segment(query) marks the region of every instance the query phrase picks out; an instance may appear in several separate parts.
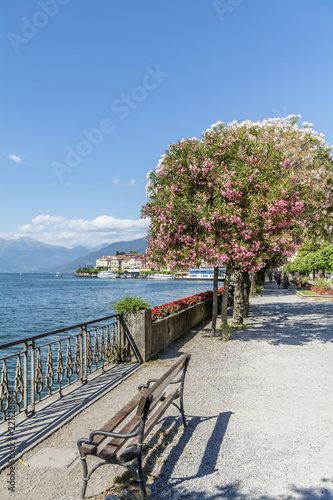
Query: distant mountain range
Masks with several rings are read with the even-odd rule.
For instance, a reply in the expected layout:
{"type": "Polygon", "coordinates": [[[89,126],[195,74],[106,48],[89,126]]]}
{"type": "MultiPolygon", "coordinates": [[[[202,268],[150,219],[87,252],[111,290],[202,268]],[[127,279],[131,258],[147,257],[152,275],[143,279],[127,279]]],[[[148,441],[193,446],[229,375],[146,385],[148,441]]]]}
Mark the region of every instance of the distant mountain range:
{"type": "Polygon", "coordinates": [[[95,266],[96,264],[96,259],[104,255],[115,255],[116,251],[128,253],[133,250],[140,254],[144,254],[146,251],[147,241],[146,237],[130,241],[122,241],[114,243],[108,245],[103,247],[102,250],[93,251],[81,257],[77,258],[70,262],[64,265],[58,269],[52,268],[48,271],[57,271],[66,272],[75,271],[80,265],[81,267],[90,265],[95,266]]]}
{"type": "Polygon", "coordinates": [[[139,253],[145,253],[146,249],[146,237],[130,241],[122,241],[110,244],[104,243],[95,248],[89,249],[83,246],[78,246],[71,249],[61,246],[56,246],[45,244],[28,237],[22,237],[14,240],[10,240],[0,239],[0,272],[71,272],[76,270],[80,266],[91,265],[95,266],[97,258],[103,255],[114,255],[117,250],[127,253],[131,250],[135,250],[139,253]]]}

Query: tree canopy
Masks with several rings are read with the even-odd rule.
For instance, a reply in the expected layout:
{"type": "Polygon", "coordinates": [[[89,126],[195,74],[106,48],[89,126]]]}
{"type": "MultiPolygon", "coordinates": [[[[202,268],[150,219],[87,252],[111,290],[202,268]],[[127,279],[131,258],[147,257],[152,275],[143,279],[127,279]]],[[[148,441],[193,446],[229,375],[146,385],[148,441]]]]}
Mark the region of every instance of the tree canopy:
{"type": "Polygon", "coordinates": [[[305,233],[329,230],[327,214],[331,206],[332,160],[329,149],[320,135],[316,133],[307,125],[302,129],[296,126],[297,116],[285,119],[275,119],[262,122],[234,122],[227,126],[223,123],[217,123],[205,132],[201,140],[194,138],[171,144],[154,171],[149,174],[148,194],[150,199],[141,212],[150,219],[148,256],[155,265],[168,265],[173,269],[199,265],[203,259],[213,266],[228,262],[245,271],[254,271],[261,268],[276,254],[291,255],[295,250],[295,244],[300,242],[305,233]]]}
{"type": "Polygon", "coordinates": [[[290,272],[299,272],[303,273],[316,272],[320,272],[324,274],[326,272],[333,272],[333,245],[328,242],[325,242],[320,245],[315,245],[306,243],[305,245],[301,246],[298,254],[295,260],[289,263],[285,268],[290,272]]]}
{"type": "Polygon", "coordinates": [[[248,121],[225,124],[218,122],[205,131],[201,139],[184,139],[172,144],[161,158],[155,170],[150,172],[147,190],[149,200],[142,210],[142,217],[150,217],[147,255],[151,266],[168,266],[172,269],[180,269],[200,265],[203,261],[215,267],[224,263],[231,269],[246,273],[258,271],[273,262],[294,254],[296,246],[307,236],[324,239],[332,234],[332,205],[333,163],[330,146],[326,144],[322,135],[314,131],[311,124],[305,122],[301,128],[297,124],[298,116],[293,115],[283,119],[278,118],[255,122],[248,121]]]}

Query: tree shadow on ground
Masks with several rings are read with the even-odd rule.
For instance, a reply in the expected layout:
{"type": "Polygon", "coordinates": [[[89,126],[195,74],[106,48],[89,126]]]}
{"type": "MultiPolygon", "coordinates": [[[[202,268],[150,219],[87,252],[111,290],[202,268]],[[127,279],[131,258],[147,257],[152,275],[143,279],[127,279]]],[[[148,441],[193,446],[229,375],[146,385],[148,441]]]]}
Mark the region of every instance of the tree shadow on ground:
{"type": "Polygon", "coordinates": [[[158,498],[163,499],[163,498],[183,500],[184,499],[209,500],[222,500],[226,499],[241,500],[282,500],[292,500],[297,498],[299,500],[333,500],[333,494],[332,489],[318,487],[312,488],[296,488],[291,486],[290,491],[283,497],[279,496],[263,495],[255,496],[241,493],[237,484],[228,484],[228,485],[216,487],[216,493],[201,492],[189,489],[187,489],[181,493],[173,488],[168,491],[160,491],[158,496],[150,498],[156,500],[158,498]]]}
{"type": "MultiPolygon", "coordinates": [[[[280,495],[276,496],[268,495],[258,495],[245,493],[241,493],[240,488],[240,483],[221,485],[217,485],[213,493],[209,492],[197,491],[186,486],[179,489],[174,484],[168,484],[160,481],[158,489],[155,494],[155,486],[150,497],[151,500],[168,499],[174,499],[183,500],[187,499],[206,500],[266,500],[293,500],[297,498],[299,500],[333,500],[333,490],[324,487],[302,488],[297,488],[291,484],[289,491],[283,497],[280,495]]],[[[322,479],[321,482],[327,482],[327,479],[322,479]]],[[[192,478],[184,478],[185,481],[192,478]]]]}
{"type": "Polygon", "coordinates": [[[304,303],[278,302],[274,303],[252,304],[250,308],[251,312],[250,316],[247,322],[250,328],[241,329],[233,333],[232,339],[244,341],[255,340],[263,340],[275,345],[283,344],[296,345],[300,346],[313,341],[318,341],[324,343],[333,342],[333,305],[329,303],[304,303]]]}

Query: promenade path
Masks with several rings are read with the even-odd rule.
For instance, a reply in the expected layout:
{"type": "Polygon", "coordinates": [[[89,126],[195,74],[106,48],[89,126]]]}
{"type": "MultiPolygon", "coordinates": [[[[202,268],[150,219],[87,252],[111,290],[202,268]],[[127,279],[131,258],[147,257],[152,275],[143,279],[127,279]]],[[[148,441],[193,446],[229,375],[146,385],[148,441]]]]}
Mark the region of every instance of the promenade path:
{"type": "MultiPolygon", "coordinates": [[[[246,500],[333,499],[333,303],[307,303],[288,290],[277,289],[275,284],[267,283],[261,296],[251,300],[251,313],[245,328],[236,331],[229,342],[222,342],[220,338],[210,339],[210,322],[205,322],[188,332],[182,339],[164,351],[156,361],[146,363],[123,382],[33,449],[23,455],[15,470],[15,496],[8,493],[6,471],[0,476],[0,499],[12,498],[42,500],[78,500],[81,483],[81,465],[76,452],[76,438],[87,436],[91,430],[99,427],[136,392],[138,384],[151,377],[160,376],[182,352],[189,352],[192,356],[185,384],[185,409],[189,426],[183,429],[175,410],[168,411],[161,423],[166,447],[158,446],[160,437],[153,435],[150,442],[154,446],[150,452],[145,467],[152,499],[194,499],[210,500],[229,499],[246,500]]],[[[87,493],[90,499],[102,499],[115,474],[122,473],[122,469],[105,466],[97,471],[89,484],[87,493]]],[[[136,490],[126,485],[122,491],[111,490],[116,498],[136,499],[136,490]]]]}

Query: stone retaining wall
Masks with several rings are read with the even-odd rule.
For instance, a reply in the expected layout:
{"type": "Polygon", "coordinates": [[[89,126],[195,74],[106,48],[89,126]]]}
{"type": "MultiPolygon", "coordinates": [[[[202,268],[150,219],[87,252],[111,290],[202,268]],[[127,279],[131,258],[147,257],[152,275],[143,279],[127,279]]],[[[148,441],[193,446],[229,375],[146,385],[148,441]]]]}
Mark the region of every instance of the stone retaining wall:
{"type": "Polygon", "coordinates": [[[180,312],[157,321],[152,322],[152,356],[153,356],[179,338],[188,330],[207,317],[212,315],[213,299],[208,299],[205,301],[197,304],[180,312]]]}
{"type": "Polygon", "coordinates": [[[182,336],[188,330],[212,314],[213,299],[208,299],[180,312],[157,321],[151,322],[151,309],[134,313],[125,313],[121,318],[121,327],[128,337],[133,347],[141,361],[147,361],[163,349],[182,336]]]}

